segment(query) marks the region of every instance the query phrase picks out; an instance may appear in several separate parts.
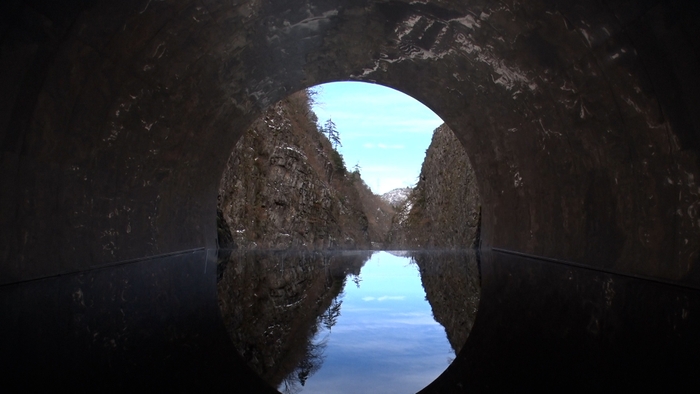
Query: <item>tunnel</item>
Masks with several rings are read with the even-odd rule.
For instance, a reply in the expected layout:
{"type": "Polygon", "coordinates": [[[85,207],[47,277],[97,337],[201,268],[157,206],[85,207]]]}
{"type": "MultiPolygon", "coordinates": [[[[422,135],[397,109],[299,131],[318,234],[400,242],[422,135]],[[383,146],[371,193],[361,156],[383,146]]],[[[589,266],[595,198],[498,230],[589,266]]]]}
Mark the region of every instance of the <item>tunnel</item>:
{"type": "Polygon", "coordinates": [[[0,126],[2,199],[0,203],[0,346],[3,382],[18,389],[70,388],[80,390],[139,388],[273,393],[246,367],[229,342],[216,303],[216,198],[219,179],[235,142],[264,109],[298,90],[332,81],[363,81],[391,87],[418,99],[440,116],[464,145],[475,171],[482,200],[481,238],[483,289],[479,314],[469,340],[450,367],[423,392],[512,391],[523,388],[606,390],[638,388],[676,388],[698,383],[700,362],[700,111],[700,2],[676,0],[530,0],[354,0],[133,0],[114,2],[98,0],[11,0],[0,5],[0,126]]]}

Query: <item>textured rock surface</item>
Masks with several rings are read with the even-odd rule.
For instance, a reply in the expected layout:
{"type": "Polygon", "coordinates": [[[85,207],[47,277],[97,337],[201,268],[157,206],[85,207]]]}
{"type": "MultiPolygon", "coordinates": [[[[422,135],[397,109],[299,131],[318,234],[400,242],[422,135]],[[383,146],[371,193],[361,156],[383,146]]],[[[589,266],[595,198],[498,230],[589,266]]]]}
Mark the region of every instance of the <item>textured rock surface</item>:
{"type": "Polygon", "coordinates": [[[226,223],[219,224],[223,234],[219,236],[221,246],[250,249],[304,249],[371,248],[371,242],[382,241],[384,235],[376,228],[377,220],[368,221],[368,216],[377,216],[376,210],[366,211],[378,197],[359,189],[364,185],[358,175],[349,173],[332,158],[338,156],[325,136],[318,132],[314,115],[310,110],[306,93],[302,91],[272,106],[254,123],[237,144],[229,159],[219,187],[219,207],[221,219],[226,223]]]}
{"type": "Polygon", "coordinates": [[[397,213],[393,221],[393,226],[387,238],[387,242],[395,247],[418,248],[470,248],[478,242],[477,237],[480,215],[480,200],[474,172],[465,151],[453,133],[445,124],[434,130],[432,141],[426,152],[418,182],[407,200],[397,207],[397,213]]]}
{"type": "Polygon", "coordinates": [[[495,3],[488,1],[375,1],[356,3],[274,0],[233,3],[207,0],[196,4],[185,0],[113,2],[66,2],[63,7],[15,2],[4,4],[3,67],[2,158],[2,182],[10,192],[2,196],[0,248],[3,284],[196,248],[216,246],[216,194],[219,178],[234,143],[264,109],[299,89],[332,80],[349,79],[383,83],[413,96],[435,110],[463,142],[476,172],[482,199],[483,245],[573,261],[604,269],[695,285],[700,268],[693,270],[700,256],[698,129],[700,122],[696,6],[690,3],[613,2],[604,8],[598,0],[581,2],[545,1],[495,3]]]}

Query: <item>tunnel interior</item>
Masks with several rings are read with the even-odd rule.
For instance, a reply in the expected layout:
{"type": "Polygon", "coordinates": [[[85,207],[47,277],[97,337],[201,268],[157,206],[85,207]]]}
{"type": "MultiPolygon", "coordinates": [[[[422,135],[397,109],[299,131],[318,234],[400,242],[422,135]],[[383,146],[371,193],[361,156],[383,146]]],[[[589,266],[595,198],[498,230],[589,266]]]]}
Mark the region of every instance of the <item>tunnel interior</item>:
{"type": "Polygon", "coordinates": [[[51,2],[38,0],[5,2],[2,6],[0,137],[2,142],[0,234],[3,353],[16,361],[7,372],[14,384],[31,384],[46,371],[54,383],[76,386],[146,384],[157,386],[156,380],[222,388],[233,381],[251,389],[259,383],[233,354],[218,315],[212,259],[216,252],[216,198],[219,179],[233,144],[265,108],[296,91],[325,82],[347,80],[377,83],[408,93],[441,116],[463,144],[475,170],[482,201],[482,249],[486,252],[482,306],[472,335],[457,360],[426,392],[461,392],[471,388],[507,387],[490,379],[507,371],[523,385],[564,385],[584,382],[592,388],[647,380],[655,370],[660,385],[697,379],[690,373],[700,360],[688,350],[698,343],[697,318],[700,284],[699,152],[700,107],[698,4],[687,1],[502,1],[300,1],[135,0],[124,2],[85,1],[51,2]],[[93,371],[92,378],[80,379],[82,369],[93,371]]]}

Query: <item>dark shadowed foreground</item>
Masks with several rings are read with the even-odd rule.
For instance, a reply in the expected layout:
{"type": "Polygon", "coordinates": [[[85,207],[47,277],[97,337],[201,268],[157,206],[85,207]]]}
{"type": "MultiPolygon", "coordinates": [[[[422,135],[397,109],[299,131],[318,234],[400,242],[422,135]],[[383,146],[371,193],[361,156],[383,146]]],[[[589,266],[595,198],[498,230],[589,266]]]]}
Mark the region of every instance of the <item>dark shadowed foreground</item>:
{"type": "MultiPolygon", "coordinates": [[[[3,371],[5,385],[19,389],[48,389],[58,386],[81,390],[107,386],[120,389],[197,390],[264,392],[269,385],[255,373],[236,349],[226,328],[245,323],[229,315],[230,307],[220,303],[222,293],[248,291],[220,283],[230,281],[229,266],[222,273],[217,297],[217,271],[214,257],[197,251],[160,260],[151,260],[0,288],[0,312],[4,318],[1,332],[3,359],[12,360],[3,371]],[[30,301],[31,308],[18,313],[16,304],[30,301]],[[60,317],[68,312],[76,317],[68,323],[60,317]]],[[[695,289],[494,251],[480,255],[481,302],[467,342],[444,373],[426,388],[424,392],[453,393],[468,391],[516,390],[521,387],[603,389],[682,387],[697,381],[699,319],[691,312],[700,306],[700,293],[695,289]]],[[[436,318],[444,325],[451,342],[463,335],[452,329],[469,327],[473,322],[459,320],[461,309],[475,306],[469,299],[443,299],[438,288],[423,282],[436,318]]],[[[299,278],[316,264],[311,261],[291,270],[285,286],[262,296],[256,307],[261,314],[244,324],[255,326],[275,318],[273,313],[263,310],[287,294],[304,299],[293,291],[299,278]]],[[[333,280],[359,268],[334,273],[331,262],[331,276],[321,275],[321,280],[302,284],[321,296],[322,304],[299,305],[310,312],[327,310],[338,288],[333,280]]],[[[292,340],[281,345],[300,348],[291,351],[290,358],[302,359],[308,349],[303,345],[307,311],[294,316],[299,333],[281,332],[292,340]]],[[[264,365],[279,349],[272,339],[273,347],[254,356],[264,376],[269,373],[277,383],[294,365],[284,363],[277,371],[264,365]]],[[[259,329],[234,331],[239,338],[249,332],[263,340],[259,329]]],[[[442,283],[462,283],[458,276],[442,283]]],[[[267,276],[260,280],[277,283],[275,278],[267,276]]],[[[422,264],[418,258],[420,271],[432,269],[422,264]]],[[[244,286],[261,286],[253,279],[244,286]]]]}

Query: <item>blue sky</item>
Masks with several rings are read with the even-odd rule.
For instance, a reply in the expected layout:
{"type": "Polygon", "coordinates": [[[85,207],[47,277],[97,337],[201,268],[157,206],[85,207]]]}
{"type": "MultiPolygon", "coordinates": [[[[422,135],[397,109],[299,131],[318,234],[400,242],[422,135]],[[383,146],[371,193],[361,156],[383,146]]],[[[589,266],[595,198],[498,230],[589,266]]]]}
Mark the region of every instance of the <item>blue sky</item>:
{"type": "Polygon", "coordinates": [[[321,85],[318,89],[317,103],[313,108],[322,126],[330,118],[335,123],[340,135],[342,146],[338,148],[345,160],[347,168],[351,170],[359,161],[362,177],[376,194],[382,194],[395,188],[414,185],[420,172],[420,168],[431,139],[433,130],[442,124],[442,120],[428,108],[413,98],[400,92],[380,85],[357,82],[337,82],[321,85]]]}

